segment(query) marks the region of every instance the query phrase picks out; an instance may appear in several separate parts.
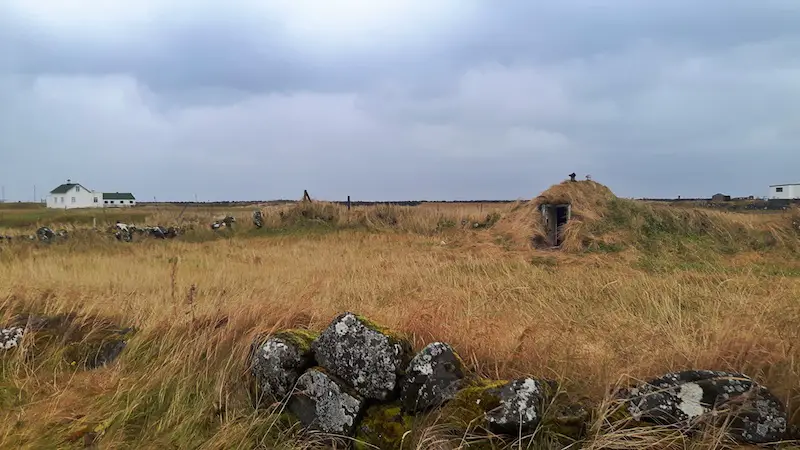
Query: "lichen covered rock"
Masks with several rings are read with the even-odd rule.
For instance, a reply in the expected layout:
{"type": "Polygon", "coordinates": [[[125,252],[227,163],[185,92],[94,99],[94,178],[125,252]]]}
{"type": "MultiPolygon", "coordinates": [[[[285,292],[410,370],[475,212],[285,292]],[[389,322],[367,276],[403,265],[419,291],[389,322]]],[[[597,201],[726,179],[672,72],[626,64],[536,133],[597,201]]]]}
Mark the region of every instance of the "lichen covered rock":
{"type": "Polygon", "coordinates": [[[349,389],[344,382],[329,374],[323,368],[315,367],[307,371],[298,378],[295,391],[288,403],[288,410],[297,417],[304,426],[327,433],[351,436],[364,407],[364,398],[349,389]]]}
{"type": "Polygon", "coordinates": [[[375,405],[369,408],[359,424],[354,447],[358,450],[378,448],[382,450],[400,450],[413,448],[409,436],[413,423],[413,418],[404,412],[399,404],[391,404],[389,405],[375,405]]]}
{"type": "Polygon", "coordinates": [[[407,340],[378,326],[359,316],[348,312],[337,316],[329,326],[321,334],[314,344],[313,348],[318,364],[323,367],[352,386],[359,394],[368,399],[387,400],[395,395],[399,381],[410,358],[411,345],[407,340]]]}
{"type": "Polygon", "coordinates": [[[24,328],[20,327],[9,327],[0,329],[0,350],[9,350],[18,347],[20,344],[24,334],[24,328]]]}
{"type": "Polygon", "coordinates": [[[498,389],[499,407],[487,412],[486,417],[490,429],[502,433],[525,433],[533,431],[541,421],[545,396],[547,388],[542,382],[532,378],[526,378],[511,381],[498,389]]]}
{"type": "Polygon", "coordinates": [[[290,394],[297,380],[305,370],[312,366],[314,362],[311,346],[317,335],[305,330],[288,330],[272,335],[265,339],[261,336],[256,337],[251,347],[250,366],[250,373],[254,386],[257,403],[264,404],[271,402],[280,401],[290,394]]]}
{"type": "Polygon", "coordinates": [[[401,385],[401,400],[404,410],[411,412],[417,412],[440,406],[453,398],[460,387],[464,378],[464,365],[462,360],[448,344],[439,342],[434,342],[422,349],[410,362],[401,385]]]}
{"type": "Polygon", "coordinates": [[[758,385],[744,374],[705,370],[693,370],[667,374],[637,387],[621,391],[618,395],[624,399],[627,411],[634,420],[664,425],[674,425],[688,431],[699,422],[720,420],[726,415],[731,418],[728,430],[734,438],[742,442],[757,444],[773,442],[782,439],[787,429],[786,411],[782,403],[765,388],[758,385]]]}
{"type": "Polygon", "coordinates": [[[484,427],[495,433],[516,435],[533,431],[542,420],[545,400],[550,394],[552,387],[550,383],[530,378],[525,378],[509,381],[500,381],[480,380],[459,391],[448,406],[448,414],[455,418],[459,425],[471,424],[482,421],[484,427]]]}

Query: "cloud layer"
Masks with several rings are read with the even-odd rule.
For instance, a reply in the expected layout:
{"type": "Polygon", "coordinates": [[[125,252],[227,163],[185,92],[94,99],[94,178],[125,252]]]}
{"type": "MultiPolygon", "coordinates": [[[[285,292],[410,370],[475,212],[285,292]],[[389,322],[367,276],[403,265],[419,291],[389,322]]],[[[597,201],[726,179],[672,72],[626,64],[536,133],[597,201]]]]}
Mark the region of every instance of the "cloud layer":
{"type": "Polygon", "coordinates": [[[623,196],[708,196],[719,191],[737,195],[765,195],[770,183],[800,181],[800,26],[800,2],[778,0],[757,2],[733,0],[651,2],[574,0],[545,2],[509,1],[501,9],[496,3],[474,0],[431,2],[386,0],[385,11],[364,0],[341,0],[338,8],[304,9],[291,2],[227,2],[143,1],[102,8],[87,0],[57,9],[43,0],[12,0],[0,5],[0,178],[9,200],[31,200],[33,184],[43,193],[69,177],[97,190],[131,190],[142,200],[298,198],[304,189],[326,199],[474,199],[530,197],[570,173],[589,174],[623,196]]]}

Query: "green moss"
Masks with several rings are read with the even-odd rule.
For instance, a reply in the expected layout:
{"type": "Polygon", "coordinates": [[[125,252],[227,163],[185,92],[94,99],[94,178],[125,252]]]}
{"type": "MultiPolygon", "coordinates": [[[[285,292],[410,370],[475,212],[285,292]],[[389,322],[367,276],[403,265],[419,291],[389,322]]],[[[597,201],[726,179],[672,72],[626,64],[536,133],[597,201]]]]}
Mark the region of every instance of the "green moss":
{"type": "Polygon", "coordinates": [[[500,380],[476,379],[472,381],[464,388],[457,393],[454,399],[450,401],[446,407],[446,416],[450,422],[459,427],[469,428],[478,425],[484,427],[485,413],[500,406],[500,399],[499,394],[500,390],[508,381],[500,380]]]}
{"type": "Polygon", "coordinates": [[[306,353],[311,351],[312,345],[317,338],[319,334],[310,330],[300,329],[289,329],[277,333],[270,337],[282,339],[294,345],[299,349],[301,353],[306,353]]]}
{"type": "Polygon", "coordinates": [[[413,420],[412,416],[404,414],[399,404],[390,404],[388,405],[376,405],[368,409],[358,428],[354,445],[356,450],[365,450],[377,447],[383,450],[400,450],[413,448],[409,437],[413,426],[413,420]]]}

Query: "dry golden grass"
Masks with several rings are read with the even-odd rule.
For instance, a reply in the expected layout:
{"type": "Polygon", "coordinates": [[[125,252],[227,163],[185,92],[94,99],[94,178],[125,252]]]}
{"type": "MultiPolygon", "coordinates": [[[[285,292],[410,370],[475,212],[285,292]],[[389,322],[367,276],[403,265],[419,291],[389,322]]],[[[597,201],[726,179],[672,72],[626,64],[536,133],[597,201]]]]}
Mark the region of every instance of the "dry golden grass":
{"type": "MultiPolygon", "coordinates": [[[[323,328],[337,314],[348,309],[411,335],[417,348],[436,339],[452,343],[475,372],[487,377],[504,378],[528,375],[561,380],[570,392],[602,405],[611,386],[619,382],[657,376],[669,371],[698,368],[743,371],[765,384],[789,405],[791,424],[799,424],[800,340],[800,262],[786,249],[720,253],[700,242],[679,253],[630,247],[620,251],[573,254],[516,249],[491,231],[440,223],[484,220],[490,206],[362,207],[348,213],[342,206],[314,207],[335,216],[329,220],[309,218],[326,225],[276,233],[241,231],[235,239],[147,240],[132,243],[75,239],[56,245],[13,244],[0,249],[0,297],[6,319],[12,310],[31,310],[41,313],[75,311],[111,317],[140,329],[117,363],[88,373],[27,364],[15,359],[3,361],[0,448],[82,448],[87,431],[95,430],[97,448],[161,449],[166,448],[316,448],[320,445],[271,416],[254,414],[246,398],[244,377],[246,352],[255,333],[286,327],[323,328]]],[[[733,448],[713,433],[691,440],[658,428],[634,431],[614,429],[600,413],[594,420],[587,440],[571,448],[612,449],[656,448],[682,449],[733,448]]],[[[453,435],[444,418],[429,417],[412,436],[417,449],[456,449],[466,436],[453,435]]],[[[298,210],[276,207],[267,214],[268,224],[276,225],[298,210]]],[[[747,219],[727,214],[723,218],[763,227],[774,223],[750,214],[747,219]]],[[[192,211],[191,219],[202,224],[226,211],[192,211]]],[[[552,448],[542,436],[514,448],[552,448]]],[[[248,230],[250,209],[235,210],[241,228],[248,230]]],[[[175,211],[162,212],[150,219],[166,221],[175,211]]]]}

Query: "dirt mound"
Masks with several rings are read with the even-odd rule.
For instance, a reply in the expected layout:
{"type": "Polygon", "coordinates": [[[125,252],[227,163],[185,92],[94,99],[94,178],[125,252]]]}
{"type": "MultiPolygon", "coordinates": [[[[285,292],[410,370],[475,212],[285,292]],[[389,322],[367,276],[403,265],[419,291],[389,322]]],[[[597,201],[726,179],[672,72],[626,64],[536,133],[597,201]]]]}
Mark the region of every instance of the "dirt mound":
{"type": "Polygon", "coordinates": [[[599,221],[605,215],[610,203],[617,198],[609,188],[599,183],[587,180],[588,181],[566,181],[552,186],[531,201],[519,204],[495,224],[495,229],[518,244],[529,245],[539,248],[551,247],[557,244],[564,250],[578,250],[584,248],[591,243],[592,237],[588,235],[587,223],[599,221]],[[558,243],[554,235],[556,224],[552,217],[546,218],[547,212],[543,208],[563,206],[568,205],[568,220],[560,227],[558,243]]]}

